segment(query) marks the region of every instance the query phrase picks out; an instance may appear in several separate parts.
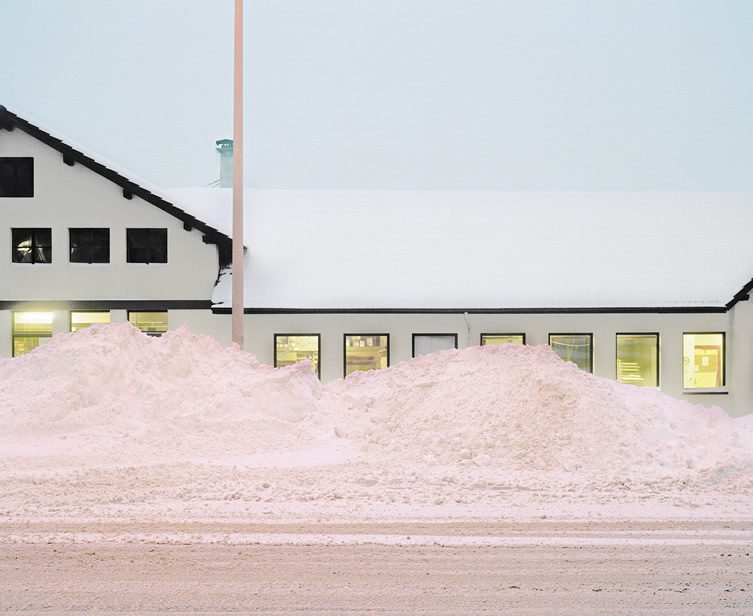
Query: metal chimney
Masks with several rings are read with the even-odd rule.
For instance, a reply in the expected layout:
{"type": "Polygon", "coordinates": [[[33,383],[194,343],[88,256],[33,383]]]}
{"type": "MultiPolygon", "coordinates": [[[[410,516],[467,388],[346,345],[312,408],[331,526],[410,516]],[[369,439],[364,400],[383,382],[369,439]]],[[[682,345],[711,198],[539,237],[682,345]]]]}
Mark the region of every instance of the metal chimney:
{"type": "Polygon", "coordinates": [[[220,175],[219,186],[223,188],[232,188],[233,184],[233,139],[222,139],[216,141],[216,149],[220,156],[220,175]]]}

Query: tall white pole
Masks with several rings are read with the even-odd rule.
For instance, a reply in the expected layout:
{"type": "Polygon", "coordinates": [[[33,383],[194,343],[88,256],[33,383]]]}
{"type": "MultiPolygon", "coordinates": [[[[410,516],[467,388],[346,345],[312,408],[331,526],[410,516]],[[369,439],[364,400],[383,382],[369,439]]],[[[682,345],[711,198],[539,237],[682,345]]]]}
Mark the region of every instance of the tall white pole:
{"type": "Polygon", "coordinates": [[[233,182],[232,277],[232,341],[243,348],[244,344],[243,322],[244,300],[243,245],[243,0],[235,0],[234,43],[234,117],[233,182]]]}

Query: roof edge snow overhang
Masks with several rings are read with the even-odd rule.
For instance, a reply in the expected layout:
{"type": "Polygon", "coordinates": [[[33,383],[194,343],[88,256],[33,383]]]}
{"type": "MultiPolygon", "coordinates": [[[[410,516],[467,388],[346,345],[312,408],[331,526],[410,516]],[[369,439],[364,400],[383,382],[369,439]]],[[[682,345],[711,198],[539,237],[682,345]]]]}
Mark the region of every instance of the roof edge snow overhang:
{"type": "Polygon", "coordinates": [[[71,166],[78,163],[122,188],[123,197],[129,200],[136,196],[165,212],[182,221],[184,230],[189,231],[195,229],[203,234],[204,243],[217,245],[221,267],[229,265],[232,253],[232,239],[217,229],[200,220],[166,200],[126,177],[102,164],[35,125],[0,105],[0,130],[12,131],[17,128],[61,153],[65,164],[71,166]]]}
{"type": "MultiPolygon", "coordinates": [[[[728,308],[724,306],[660,306],[658,307],[581,307],[513,308],[248,308],[244,308],[244,314],[401,314],[553,314],[614,314],[659,313],[673,314],[680,313],[710,313],[723,314],[728,312],[728,308]]],[[[211,310],[215,314],[231,314],[231,307],[214,305],[211,310]]]]}

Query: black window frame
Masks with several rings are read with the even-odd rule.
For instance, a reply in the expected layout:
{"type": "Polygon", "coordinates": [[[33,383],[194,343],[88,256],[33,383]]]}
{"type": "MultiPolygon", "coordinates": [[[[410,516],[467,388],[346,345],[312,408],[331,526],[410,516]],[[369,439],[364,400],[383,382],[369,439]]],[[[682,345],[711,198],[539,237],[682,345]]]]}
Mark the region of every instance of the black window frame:
{"type": "Polygon", "coordinates": [[[487,345],[483,342],[485,337],[500,336],[518,336],[522,337],[522,344],[526,346],[526,334],[518,332],[516,333],[494,333],[486,332],[480,334],[479,339],[479,346],[496,346],[494,345],[487,345]]]}
{"type": "Polygon", "coordinates": [[[590,369],[586,372],[594,375],[594,363],[593,359],[594,351],[594,336],[593,332],[553,332],[548,334],[548,344],[552,349],[551,342],[552,336],[587,336],[589,339],[589,365],[590,369]]]}
{"type": "Polygon", "coordinates": [[[722,395],[729,394],[726,378],[727,366],[727,354],[726,331],[683,331],[681,338],[682,349],[681,350],[681,357],[684,357],[684,335],[721,335],[723,351],[722,356],[722,385],[718,388],[713,388],[705,390],[704,388],[693,388],[689,389],[684,387],[684,381],[685,377],[684,372],[684,361],[682,362],[683,372],[681,373],[682,395],[722,395]]]}
{"type": "Polygon", "coordinates": [[[11,251],[12,249],[11,262],[14,263],[28,265],[44,265],[51,264],[53,260],[52,243],[52,227],[13,227],[11,230],[11,251]],[[26,261],[22,259],[17,259],[18,254],[16,234],[27,233],[30,237],[31,245],[30,249],[31,261],[26,261]],[[48,260],[38,260],[37,255],[37,250],[48,248],[48,260]],[[49,233],[49,244],[41,244],[42,240],[37,239],[38,234],[43,231],[49,233]]]}
{"type": "Polygon", "coordinates": [[[69,249],[68,254],[70,263],[87,264],[95,264],[110,263],[110,229],[106,227],[73,227],[68,229],[69,233],[69,249]],[[88,244],[81,242],[79,238],[76,244],[78,249],[88,252],[88,259],[73,259],[74,243],[74,232],[78,234],[83,235],[87,233],[92,234],[88,244]],[[94,237],[95,232],[106,232],[106,241],[102,245],[106,250],[106,260],[94,259],[94,252],[97,244],[94,237]]]}
{"type": "Polygon", "coordinates": [[[446,332],[447,333],[439,332],[440,333],[431,332],[423,333],[425,332],[412,333],[412,358],[416,358],[415,351],[415,344],[417,336],[433,336],[454,337],[454,348],[457,349],[458,347],[458,333],[446,332]]]}
{"type": "Polygon", "coordinates": [[[385,336],[387,340],[387,367],[390,367],[391,363],[390,355],[391,349],[390,333],[364,333],[352,332],[343,334],[343,342],[342,346],[343,350],[343,374],[344,378],[348,376],[347,371],[347,348],[346,344],[348,336],[379,337],[385,336]]]}
{"type": "Polygon", "coordinates": [[[0,157],[0,198],[34,198],[34,157],[0,157]],[[9,165],[10,173],[5,173],[4,165],[9,165]],[[24,186],[27,182],[29,186],[24,186]]]}
{"type": "Polygon", "coordinates": [[[317,337],[317,365],[316,374],[319,379],[321,379],[321,333],[275,333],[273,338],[274,342],[274,360],[273,364],[276,369],[278,367],[277,342],[277,337],[317,337]]]}
{"type": "Polygon", "coordinates": [[[615,380],[617,380],[618,342],[620,336],[655,336],[656,340],[656,350],[657,354],[656,369],[656,388],[660,390],[661,383],[660,379],[661,371],[660,365],[661,365],[661,342],[660,332],[615,332],[615,380]]]}
{"type": "Polygon", "coordinates": [[[126,228],[126,263],[153,264],[164,264],[168,263],[168,231],[166,227],[154,228],[137,227],[139,228],[126,228]],[[157,235],[165,237],[160,239],[160,243],[164,240],[164,248],[155,246],[155,239],[157,235]],[[135,236],[140,234],[137,232],[146,232],[142,234],[151,237],[147,238],[142,238],[142,241],[134,242],[135,236]],[[138,250],[147,251],[146,256],[141,255],[138,257],[133,252],[138,250]],[[162,257],[155,251],[161,251],[164,250],[164,260],[155,257],[162,257]]]}

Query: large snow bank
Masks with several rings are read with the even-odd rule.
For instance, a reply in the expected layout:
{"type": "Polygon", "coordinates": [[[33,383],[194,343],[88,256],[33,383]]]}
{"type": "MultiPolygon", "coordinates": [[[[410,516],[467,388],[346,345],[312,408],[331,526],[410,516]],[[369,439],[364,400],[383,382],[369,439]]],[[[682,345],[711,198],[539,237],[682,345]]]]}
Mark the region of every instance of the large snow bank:
{"type": "Polygon", "coordinates": [[[351,426],[340,429],[349,432],[377,456],[399,457],[433,465],[492,466],[505,470],[545,472],[571,478],[580,475],[608,478],[689,477],[702,473],[753,470],[753,450],[749,441],[750,427],[731,419],[718,407],[708,408],[675,399],[654,390],[635,387],[585,373],[572,363],[563,361],[547,346],[504,345],[466,348],[426,355],[385,370],[357,373],[326,388],[346,405],[351,426]]]}
{"type": "Polygon", "coordinates": [[[322,386],[305,363],[278,370],[260,363],[253,356],[181,329],[157,338],[147,337],[129,324],[95,327],[60,336],[26,356],[0,361],[0,517],[64,516],[75,518],[171,515],[178,519],[235,516],[244,519],[273,514],[346,517],[497,516],[516,512],[587,515],[595,503],[621,513],[630,501],[657,514],[660,504],[711,512],[753,510],[753,420],[729,418],[722,410],[687,404],[656,391],[637,388],[587,374],[560,359],[546,346],[475,347],[426,355],[381,371],[362,373],[322,386]]]}

